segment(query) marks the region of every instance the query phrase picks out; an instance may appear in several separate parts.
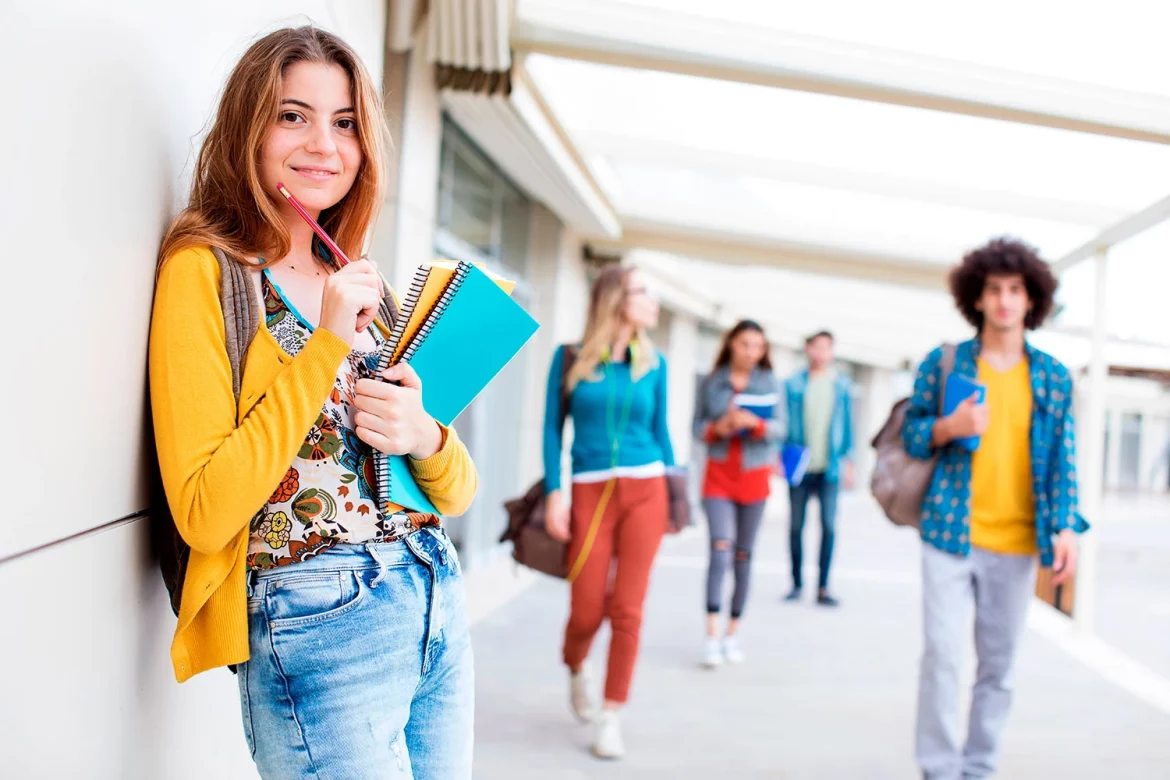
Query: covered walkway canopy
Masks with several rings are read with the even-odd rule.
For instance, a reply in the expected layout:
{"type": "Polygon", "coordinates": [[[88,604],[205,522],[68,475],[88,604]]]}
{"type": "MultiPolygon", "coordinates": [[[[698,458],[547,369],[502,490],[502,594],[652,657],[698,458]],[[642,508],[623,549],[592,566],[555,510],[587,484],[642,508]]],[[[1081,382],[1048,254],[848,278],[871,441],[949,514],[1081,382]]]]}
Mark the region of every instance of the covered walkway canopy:
{"type": "MultiPolygon", "coordinates": [[[[428,51],[442,76],[445,108],[519,183],[597,247],[633,256],[684,303],[718,325],[746,315],[766,323],[778,342],[794,345],[809,331],[830,326],[846,359],[894,369],[916,359],[940,340],[970,333],[948,302],[945,270],[971,248],[1003,234],[1030,242],[1063,276],[1061,312],[1037,339],[1078,371],[1088,369],[1082,392],[1083,505],[1091,517],[1100,505],[1106,363],[1141,369],[1170,368],[1170,310],[1161,304],[1170,276],[1170,48],[1163,45],[1160,8],[1144,0],[1115,0],[1106,10],[1054,0],[991,0],[963,10],[926,0],[822,0],[816,3],[737,0],[430,0],[428,51]]],[[[1078,615],[1087,629],[1092,615],[1093,545],[1089,541],[1078,615]]],[[[417,1],[397,4],[405,19],[417,1]]]]}
{"type": "MultiPolygon", "coordinates": [[[[1128,1],[1110,9],[1133,22],[1112,36],[1097,13],[1046,0],[988,2],[961,17],[926,0],[901,0],[877,5],[846,0],[804,4],[727,0],[518,0],[511,38],[519,70],[540,96],[620,219],[621,233],[611,244],[727,264],[771,267],[882,284],[824,283],[785,274],[735,273],[690,263],[696,289],[717,291],[719,310],[770,320],[781,334],[805,333],[810,326],[833,325],[847,351],[871,353],[879,364],[920,355],[925,344],[963,330],[944,299],[945,270],[969,249],[996,235],[1020,236],[1066,272],[1100,248],[1116,246],[1117,294],[1108,299],[1117,334],[1159,344],[1170,343],[1170,320],[1157,317],[1152,289],[1170,276],[1147,260],[1170,250],[1170,232],[1159,231],[1128,249],[1124,242],[1170,215],[1170,106],[1170,53],[1156,42],[1150,4],[1128,1]],[[1132,284],[1151,272],[1154,284],[1132,284]]],[[[1058,340],[1076,355],[1075,341],[1093,325],[1093,282],[1087,269],[1067,276],[1062,326],[1074,336],[1058,340]]],[[[1167,353],[1145,349],[1138,358],[1156,364],[1167,353]]]]}

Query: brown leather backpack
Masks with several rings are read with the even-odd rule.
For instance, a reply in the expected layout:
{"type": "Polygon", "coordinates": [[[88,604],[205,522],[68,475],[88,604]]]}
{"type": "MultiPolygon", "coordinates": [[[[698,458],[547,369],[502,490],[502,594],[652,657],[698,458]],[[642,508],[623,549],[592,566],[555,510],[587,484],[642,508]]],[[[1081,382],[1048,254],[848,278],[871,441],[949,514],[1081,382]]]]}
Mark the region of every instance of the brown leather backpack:
{"type": "MultiPolygon", "coordinates": [[[[543,476],[521,497],[505,502],[504,507],[508,516],[508,524],[500,539],[501,543],[511,541],[513,545],[512,556],[519,564],[551,576],[563,579],[568,577],[568,545],[552,537],[545,528],[546,495],[543,476]]],[[[566,379],[576,359],[577,346],[567,344],[562,346],[563,352],[561,383],[561,428],[568,414],[568,395],[566,391],[566,379]]]]}
{"type": "MultiPolygon", "coordinates": [[[[895,404],[887,420],[871,443],[877,452],[870,488],[872,494],[888,518],[896,525],[919,527],[923,503],[930,486],[938,459],[938,452],[929,460],[914,458],[905,450],[902,435],[910,399],[905,398],[895,404]]],[[[955,345],[945,343],[942,348],[941,375],[943,379],[938,391],[940,417],[942,413],[945,384],[953,370],[955,361],[955,345]]]]}

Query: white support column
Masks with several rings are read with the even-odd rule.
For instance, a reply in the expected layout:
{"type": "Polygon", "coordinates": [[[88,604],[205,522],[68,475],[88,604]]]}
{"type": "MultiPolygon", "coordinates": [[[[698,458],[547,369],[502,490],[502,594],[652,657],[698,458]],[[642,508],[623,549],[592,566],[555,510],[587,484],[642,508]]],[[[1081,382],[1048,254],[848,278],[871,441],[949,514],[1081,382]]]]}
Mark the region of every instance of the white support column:
{"type": "Polygon", "coordinates": [[[696,375],[699,370],[697,360],[698,320],[686,312],[673,311],[669,323],[669,342],[665,349],[668,365],[668,424],[676,462],[683,465],[689,462],[692,449],[692,438],[691,431],[696,389],[696,375]]]}
{"type": "Polygon", "coordinates": [[[443,120],[439,90],[435,82],[433,68],[428,61],[424,35],[418,45],[408,53],[387,55],[383,82],[384,92],[388,97],[385,109],[392,133],[395,151],[390,165],[386,197],[369,253],[398,292],[404,293],[417,267],[434,259],[435,235],[438,217],[438,201],[443,120]]]}
{"type": "Polygon", "coordinates": [[[1117,490],[1121,483],[1121,469],[1122,435],[1123,413],[1120,407],[1111,409],[1107,395],[1104,404],[1103,422],[1105,462],[1103,477],[1103,493],[1117,490]]]}
{"type": "Polygon", "coordinates": [[[1095,270],[1095,300],[1091,355],[1088,376],[1085,410],[1080,426],[1079,493],[1081,511],[1097,530],[1086,534],[1081,541],[1074,616],[1077,629],[1083,634],[1092,634],[1094,629],[1095,593],[1096,588],[1099,528],[1104,521],[1102,514],[1104,433],[1107,369],[1105,354],[1107,274],[1108,252],[1106,248],[1099,248],[1094,258],[1095,270]]]}
{"type": "Polygon", "coordinates": [[[855,406],[855,436],[854,447],[856,471],[855,478],[855,489],[860,492],[868,490],[876,459],[876,453],[869,444],[887,418],[896,398],[895,392],[894,371],[879,367],[865,367],[859,373],[860,402],[855,406]]]}

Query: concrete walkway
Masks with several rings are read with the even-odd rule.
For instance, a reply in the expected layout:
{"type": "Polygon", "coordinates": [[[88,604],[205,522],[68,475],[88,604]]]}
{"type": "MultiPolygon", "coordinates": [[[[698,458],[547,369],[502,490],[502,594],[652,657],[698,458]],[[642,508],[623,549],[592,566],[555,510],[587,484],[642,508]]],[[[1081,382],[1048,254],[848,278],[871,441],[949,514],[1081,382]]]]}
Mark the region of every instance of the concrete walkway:
{"type": "MultiPolygon", "coordinates": [[[[568,597],[564,584],[543,578],[480,618],[473,629],[477,658],[477,780],[574,780],[580,778],[779,778],[794,780],[873,780],[913,778],[912,737],[920,640],[918,542],[912,532],[891,527],[866,497],[846,495],[842,501],[833,587],[844,603],[838,612],[779,602],[788,585],[785,501],[775,501],[757,550],[755,585],[743,636],[748,663],[711,672],[699,668],[706,530],[696,530],[664,546],[647,605],[641,661],[625,720],[628,757],[620,763],[600,763],[586,753],[589,731],[575,724],[567,709],[565,673],[557,659],[568,597]]],[[[1069,649],[1060,637],[1061,625],[1041,607],[1035,607],[1018,663],[1016,704],[1004,744],[1000,778],[1026,780],[1157,780],[1170,777],[1170,704],[1159,686],[1167,681],[1142,666],[1145,677],[1121,674],[1069,649]]],[[[1147,627],[1127,638],[1146,647],[1146,664],[1152,667],[1158,655],[1147,627]]],[[[813,560],[819,537],[814,508],[805,542],[813,560]]],[[[595,667],[604,665],[605,636],[593,652],[595,667]]]]}

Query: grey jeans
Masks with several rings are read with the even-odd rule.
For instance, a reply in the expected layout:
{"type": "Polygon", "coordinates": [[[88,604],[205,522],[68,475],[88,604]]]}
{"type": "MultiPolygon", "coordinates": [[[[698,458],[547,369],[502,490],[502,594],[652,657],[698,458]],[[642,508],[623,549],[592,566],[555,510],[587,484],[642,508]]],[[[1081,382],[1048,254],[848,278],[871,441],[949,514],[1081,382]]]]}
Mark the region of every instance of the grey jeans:
{"type": "Polygon", "coordinates": [[[1035,584],[1036,558],[1032,556],[998,554],[974,547],[966,559],[923,544],[923,612],[925,648],[921,663],[916,740],[916,758],[927,780],[963,780],[991,777],[996,769],[999,740],[1008,717],[1012,698],[1012,667],[1035,584]],[[969,636],[971,604],[975,614],[975,646],[978,663],[965,746],[960,744],[959,681],[965,639],[969,636]]]}
{"type": "Polygon", "coordinates": [[[746,604],[749,588],[752,551],[765,509],[765,502],[739,504],[726,499],[706,498],[703,502],[709,522],[711,548],[707,584],[707,609],[709,614],[718,614],[721,610],[724,580],[727,570],[732,567],[733,552],[732,548],[734,543],[734,570],[735,582],[731,605],[731,617],[737,619],[742,616],[746,604]]]}

